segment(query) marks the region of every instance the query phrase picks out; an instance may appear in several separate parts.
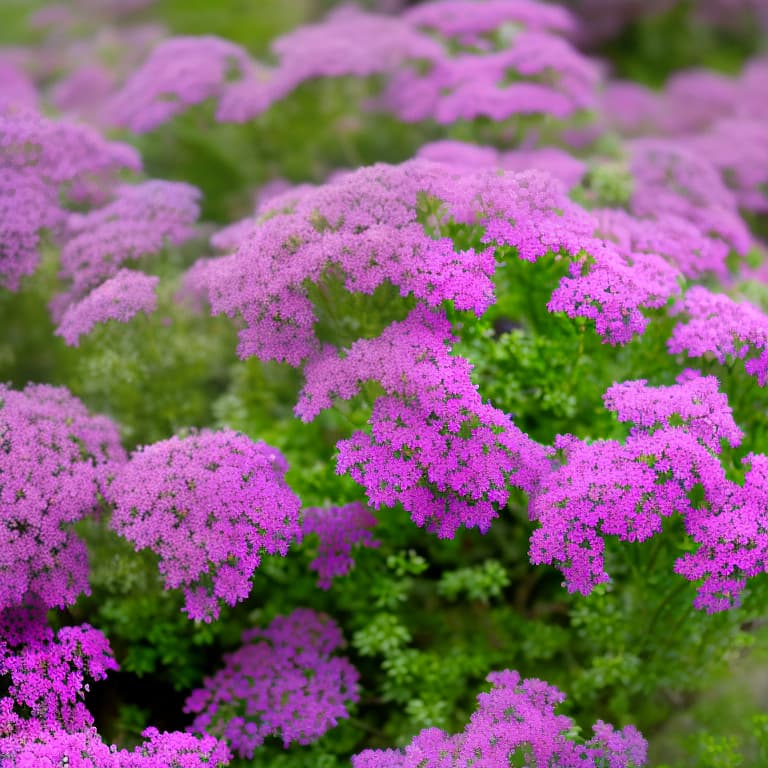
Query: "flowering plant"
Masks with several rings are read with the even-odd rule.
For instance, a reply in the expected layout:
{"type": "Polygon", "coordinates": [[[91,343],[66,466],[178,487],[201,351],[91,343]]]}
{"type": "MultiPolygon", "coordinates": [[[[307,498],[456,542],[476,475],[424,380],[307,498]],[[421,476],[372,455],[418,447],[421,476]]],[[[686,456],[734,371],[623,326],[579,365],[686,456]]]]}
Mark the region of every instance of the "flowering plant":
{"type": "Polygon", "coordinates": [[[616,768],[763,765],[767,741],[756,704],[768,606],[768,271],[767,61],[755,34],[768,20],[757,0],[641,3],[592,0],[386,0],[238,5],[149,0],[76,0],[59,6],[29,0],[29,16],[0,9],[0,323],[0,717],[0,766],[337,768],[616,768]],[[723,674],[738,675],[749,695],[729,698],[723,674]]]}

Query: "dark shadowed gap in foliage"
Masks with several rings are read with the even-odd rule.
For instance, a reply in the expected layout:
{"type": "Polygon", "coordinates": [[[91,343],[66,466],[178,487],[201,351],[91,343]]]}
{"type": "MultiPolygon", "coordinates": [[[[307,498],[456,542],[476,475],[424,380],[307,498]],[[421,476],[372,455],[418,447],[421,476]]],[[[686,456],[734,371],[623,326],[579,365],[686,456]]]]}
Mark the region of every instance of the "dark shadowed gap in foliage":
{"type": "Polygon", "coordinates": [[[122,733],[119,712],[127,706],[146,712],[146,722],[143,727],[153,726],[162,731],[185,730],[191,719],[182,710],[189,692],[175,690],[168,681],[155,676],[139,676],[129,673],[111,672],[106,680],[92,685],[85,699],[86,706],[93,715],[96,728],[107,743],[116,742],[120,748],[132,748],[141,741],[139,733],[122,733]]]}

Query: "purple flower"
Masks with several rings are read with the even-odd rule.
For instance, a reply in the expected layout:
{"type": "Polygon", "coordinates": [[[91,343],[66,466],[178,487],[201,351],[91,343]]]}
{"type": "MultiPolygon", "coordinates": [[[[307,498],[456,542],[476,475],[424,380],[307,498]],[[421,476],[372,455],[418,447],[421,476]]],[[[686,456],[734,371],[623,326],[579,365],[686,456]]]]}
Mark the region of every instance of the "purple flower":
{"type": "Polygon", "coordinates": [[[740,445],[743,433],[735,423],[726,395],[718,391],[719,381],[713,376],[688,375],[679,378],[679,383],[669,386],[649,387],[646,380],[626,381],[614,384],[605,392],[604,399],[607,410],[616,412],[619,422],[633,422],[632,435],[651,433],[657,429],[676,425],[680,426],[712,450],[719,454],[723,439],[732,447],[740,445]]]}
{"type": "Polygon", "coordinates": [[[115,505],[111,526],[140,550],[148,547],[160,557],[159,567],[167,589],[184,587],[186,613],[193,619],[209,621],[219,616],[220,602],[232,605],[246,598],[252,589],[250,580],[264,553],[285,555],[291,541],[299,535],[299,499],[287,486],[284,477],[288,467],[282,454],[264,443],[255,443],[244,435],[230,431],[213,432],[203,431],[184,438],[174,437],[136,450],[109,489],[109,498],[115,505]]]}
{"type": "Polygon", "coordinates": [[[0,110],[0,286],[17,291],[21,278],[35,271],[39,260],[38,252],[41,230],[56,231],[65,221],[66,213],[61,201],[98,202],[111,183],[116,172],[123,168],[140,169],[140,160],[134,149],[126,145],[108,142],[87,126],[48,120],[32,112],[0,110]]]}
{"type": "Polygon", "coordinates": [[[744,366],[747,373],[756,377],[759,385],[763,387],[768,379],[768,317],[757,307],[747,302],[738,302],[723,294],[713,293],[703,286],[691,287],[674,312],[685,315],[685,319],[676,325],[668,342],[669,351],[673,354],[687,353],[688,357],[713,356],[721,364],[725,364],[728,357],[745,360],[744,366]]]}
{"type": "Polygon", "coordinates": [[[57,298],[57,304],[68,303],[79,300],[91,289],[107,278],[114,277],[124,263],[152,255],[163,249],[167,244],[180,245],[195,235],[194,224],[199,214],[199,190],[185,183],[153,180],[134,185],[123,185],[115,191],[114,199],[107,205],[84,214],[71,214],[66,220],[65,243],[62,249],[60,277],[71,281],[71,286],[65,295],[57,298]]]}
{"type": "MultiPolygon", "coordinates": [[[[88,680],[103,680],[108,671],[118,669],[106,637],[88,624],[60,629],[55,635],[44,623],[44,616],[37,616],[26,613],[30,626],[25,627],[24,632],[20,645],[0,640],[0,673],[9,678],[7,695],[0,710],[0,733],[8,733],[22,726],[27,719],[46,729],[60,729],[70,733],[93,725],[93,719],[83,702],[88,680]]],[[[19,609],[4,610],[15,615],[8,621],[4,615],[0,615],[0,624],[14,623],[18,626],[19,609]]]]}
{"type": "Polygon", "coordinates": [[[491,691],[477,695],[478,706],[462,733],[450,735],[435,727],[421,731],[402,752],[393,750],[366,750],[352,758],[352,768],[457,768],[470,765],[474,768],[496,768],[513,764],[512,759],[524,759],[526,765],[547,766],[554,768],[598,768],[609,764],[613,768],[641,768],[647,761],[647,743],[633,725],[616,732],[611,726],[599,721],[593,726],[594,737],[581,746],[570,739],[568,734],[574,724],[570,717],[556,714],[555,709],[566,697],[557,689],[538,679],[521,679],[517,672],[507,670],[489,674],[487,679],[492,685],[491,691]]]}
{"type": "Polygon", "coordinates": [[[768,456],[750,453],[743,460],[748,467],[743,486],[728,482],[726,499],[719,505],[700,510],[686,520],[686,530],[698,546],[694,552],[688,552],[675,563],[675,572],[693,581],[702,579],[694,605],[711,613],[739,606],[741,594],[749,578],[768,572],[768,464],[768,456]]]}
{"type": "Polygon", "coordinates": [[[588,254],[570,264],[568,276],[564,277],[553,293],[547,307],[550,312],[563,311],[571,318],[582,317],[594,320],[597,333],[610,344],[623,344],[645,331],[649,320],[641,313],[641,308],[662,308],[671,296],[679,293],[678,270],[656,254],[636,253],[624,253],[611,243],[594,240],[588,254]]]}
{"type": "Polygon", "coordinates": [[[317,556],[309,566],[319,574],[318,586],[323,589],[329,589],[335,577],[346,575],[354,565],[354,561],[350,554],[352,547],[358,545],[370,548],[377,548],[381,543],[374,539],[371,529],[377,524],[377,520],[361,502],[354,502],[341,507],[311,508],[304,510],[303,535],[316,534],[319,540],[317,556]]]}
{"type": "Polygon", "coordinates": [[[65,389],[42,385],[28,385],[21,393],[0,385],[0,548],[4,555],[0,567],[0,609],[21,604],[36,595],[48,606],[63,607],[74,602],[81,592],[88,592],[88,567],[85,545],[71,530],[72,524],[93,512],[97,504],[97,494],[105,492],[108,478],[124,459],[116,426],[106,417],[89,415],[84,406],[65,389]]]}
{"type": "Polygon", "coordinates": [[[249,76],[254,77],[255,64],[243,48],[225,39],[212,36],[176,37],[167,39],[158,44],[141,67],[134,72],[108,105],[107,110],[113,123],[139,133],[150,131],[190,107],[210,99],[220,99],[235,81],[249,76]]]}
{"type": "Polygon", "coordinates": [[[224,657],[225,666],[212,677],[205,680],[204,687],[193,692],[186,702],[185,711],[198,714],[191,728],[196,732],[214,734],[226,739],[239,756],[249,759],[268,736],[279,736],[286,747],[292,743],[309,744],[336,725],[339,719],[348,717],[347,707],[358,700],[357,686],[358,674],[347,659],[331,656],[344,642],[340,630],[328,616],[306,609],[297,609],[290,616],[277,616],[266,630],[247,630],[243,635],[243,647],[224,657]]]}
{"type": "MultiPolygon", "coordinates": [[[[320,283],[329,272],[343,275],[346,290],[370,294],[387,281],[396,286],[404,297],[411,294],[432,306],[451,300],[459,308],[481,313],[492,300],[494,259],[489,251],[456,250],[451,238],[431,236],[420,222],[420,200],[434,190],[436,195],[448,195],[453,179],[445,179],[443,166],[416,161],[399,166],[378,165],[357,170],[319,188],[300,191],[286,210],[262,218],[245,230],[237,252],[207,263],[204,273],[213,313],[242,316],[247,326],[240,333],[239,355],[284,361],[296,366],[319,348],[313,329],[317,317],[307,294],[307,283],[320,283]]],[[[473,192],[465,185],[460,198],[471,197],[473,192]]],[[[285,201],[268,201],[270,212],[285,201]]]]}
{"type": "Polygon", "coordinates": [[[635,140],[629,144],[634,188],[630,205],[631,212],[641,217],[671,214],[690,221],[705,235],[715,234],[740,254],[745,254],[749,248],[751,238],[746,225],[739,215],[736,198],[725,185],[716,167],[705,157],[688,148],[684,141],[648,138],[635,140]]]}
{"type": "Polygon", "coordinates": [[[112,320],[127,322],[141,311],[148,315],[155,311],[157,305],[156,290],[160,278],[132,270],[122,269],[90,292],[81,300],[69,305],[64,312],[55,334],[62,337],[71,346],[78,346],[80,336],[88,334],[96,324],[112,320]]]}
{"type": "Polygon", "coordinates": [[[688,526],[702,514],[689,495],[694,486],[701,485],[706,509],[716,510],[729,500],[730,486],[717,456],[722,438],[735,447],[743,436],[732,418],[725,396],[717,392],[717,379],[694,377],[670,387],[648,387],[643,380],[613,385],[604,396],[608,408],[617,412],[620,421],[630,421],[635,424],[626,442],[600,441],[589,444],[570,436],[558,436],[554,446],[563,453],[565,463],[544,477],[531,498],[530,516],[541,524],[531,537],[530,557],[533,563],[556,563],[565,574],[568,591],[589,594],[595,585],[609,580],[603,563],[604,536],[611,535],[630,542],[647,540],[662,531],[662,519],[676,513],[683,515],[688,526]]]}
{"type": "Polygon", "coordinates": [[[306,365],[307,382],[296,410],[306,421],[331,404],[333,395],[347,400],[356,394],[363,380],[379,381],[385,392],[373,405],[370,434],[359,432],[338,443],[337,472],[346,472],[365,488],[369,503],[376,508],[401,502],[415,523],[450,539],[461,525],[487,530],[497,514],[496,506],[506,503],[511,485],[531,491],[546,463],[546,451],[520,431],[507,415],[483,402],[470,377],[470,364],[463,358],[450,356],[450,324],[444,315],[419,305],[404,321],[392,323],[376,339],[360,339],[342,357],[331,351],[306,365]]]}

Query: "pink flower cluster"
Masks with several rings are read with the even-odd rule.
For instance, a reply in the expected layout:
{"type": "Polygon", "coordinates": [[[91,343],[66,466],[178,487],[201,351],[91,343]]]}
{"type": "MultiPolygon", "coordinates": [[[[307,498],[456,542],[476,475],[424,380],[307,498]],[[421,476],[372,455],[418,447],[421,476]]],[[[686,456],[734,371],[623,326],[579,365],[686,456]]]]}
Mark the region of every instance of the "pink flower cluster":
{"type": "Polygon", "coordinates": [[[253,79],[258,78],[260,69],[243,48],[227,40],[211,36],[179,37],[167,39],[158,44],[141,67],[133,73],[107,106],[107,112],[114,123],[136,132],[149,131],[190,107],[209,99],[222,98],[231,87],[231,83],[248,75],[253,79]]]}
{"type": "Polygon", "coordinates": [[[136,450],[117,476],[108,494],[115,507],[112,519],[112,527],[140,550],[148,547],[159,556],[159,570],[164,576],[166,589],[184,587],[186,613],[193,619],[209,621],[218,616],[221,602],[232,605],[246,598],[252,589],[250,580],[264,553],[285,555],[292,540],[300,535],[299,516],[300,501],[285,483],[286,461],[280,452],[263,443],[255,443],[244,435],[230,431],[203,431],[184,438],[174,437],[136,450]]]}
{"type": "Polygon", "coordinates": [[[635,139],[628,144],[634,187],[629,209],[636,216],[655,218],[663,214],[671,214],[690,222],[706,235],[716,235],[738,253],[744,255],[748,250],[751,240],[748,228],[739,214],[736,197],[726,186],[717,168],[706,158],[683,143],[661,138],[635,139]]]}
{"type": "Polygon", "coordinates": [[[199,191],[186,183],[155,181],[118,187],[111,203],[85,214],[72,214],[67,218],[61,257],[60,277],[70,281],[69,290],[54,297],[50,305],[52,314],[59,324],[56,331],[68,344],[76,346],[80,336],[89,333],[95,324],[113,319],[126,323],[141,310],[149,314],[155,310],[157,302],[155,294],[159,278],[120,268],[122,264],[157,253],[168,244],[179,245],[194,236],[193,225],[199,214],[199,191]]]}
{"type": "Polygon", "coordinates": [[[197,714],[192,727],[195,732],[216,734],[226,740],[240,757],[250,758],[267,737],[279,736],[286,747],[291,743],[308,744],[336,725],[339,719],[348,717],[347,707],[358,700],[357,686],[358,673],[346,658],[334,657],[333,652],[345,645],[340,630],[328,616],[306,609],[297,609],[288,616],[277,616],[266,630],[254,629],[243,633],[243,646],[224,657],[225,666],[212,677],[205,680],[204,687],[193,692],[186,702],[185,711],[197,714]]]}
{"type": "MultiPolygon", "coordinates": [[[[558,437],[554,446],[564,454],[565,462],[542,480],[531,499],[530,515],[541,524],[531,537],[530,557],[533,563],[556,563],[563,571],[569,591],[589,594],[595,585],[610,579],[604,568],[604,536],[613,535],[624,541],[643,541],[661,532],[663,518],[679,512],[685,519],[687,532],[701,548],[692,555],[679,561],[676,570],[694,580],[713,570],[716,574],[701,585],[697,605],[715,611],[729,606],[715,596],[721,583],[716,576],[742,569],[747,576],[758,573],[754,561],[748,566],[733,545],[718,551],[717,558],[711,555],[711,533],[737,505],[743,518],[751,514],[753,540],[762,523],[753,506],[742,506],[750,491],[728,481],[718,457],[724,442],[736,447],[744,436],[733,420],[731,410],[714,377],[681,376],[681,383],[666,387],[649,387],[644,380],[620,383],[610,388],[605,395],[606,406],[617,413],[619,420],[634,424],[625,443],[606,441],[586,443],[571,436],[558,437]],[[699,487],[704,500],[692,499],[692,492],[699,487]]],[[[745,586],[741,579],[738,590],[731,585],[732,598],[745,586]]],[[[734,539],[746,544],[742,532],[734,539]]]]}
{"type": "Polygon", "coordinates": [[[404,750],[366,750],[352,758],[352,768],[496,768],[519,764],[564,768],[597,768],[608,765],[612,768],[641,768],[647,761],[647,743],[632,725],[617,732],[611,725],[598,721],[593,727],[594,737],[581,745],[568,736],[574,724],[571,718],[555,713],[556,708],[566,697],[554,687],[538,679],[522,679],[517,672],[506,670],[489,674],[487,679],[492,685],[491,691],[477,695],[478,707],[462,732],[451,736],[438,728],[429,728],[420,732],[404,750]]]}
{"type": "MultiPolygon", "coordinates": [[[[768,210],[766,187],[768,183],[768,141],[763,127],[768,114],[765,106],[768,95],[768,60],[763,57],[748,62],[739,76],[732,78],[705,70],[691,70],[679,72],[669,80],[662,92],[656,93],[634,83],[612,83],[607,86],[603,108],[604,118],[625,134],[663,140],[672,152],[689,153],[701,158],[696,165],[715,169],[731,192],[735,203],[743,209],[762,213],[768,210]]],[[[705,195],[709,180],[701,179],[698,193],[705,195]]],[[[723,199],[722,191],[716,195],[723,199]]]]}
{"type": "Polygon", "coordinates": [[[329,589],[335,577],[346,575],[354,567],[354,561],[350,554],[352,547],[357,545],[370,548],[377,548],[381,543],[374,538],[371,529],[377,525],[377,520],[364,505],[357,501],[340,507],[318,508],[305,509],[302,530],[304,536],[315,534],[319,541],[317,556],[310,564],[310,568],[319,573],[318,586],[323,589],[329,589]]]}
{"type": "Polygon", "coordinates": [[[125,459],[116,426],[106,417],[89,415],[83,404],[65,389],[44,385],[29,385],[20,393],[0,384],[0,548],[4,554],[0,566],[0,609],[21,604],[36,595],[48,606],[63,607],[74,602],[79,594],[88,591],[88,568],[85,544],[72,532],[72,524],[94,512],[98,502],[98,494],[105,492],[108,479],[125,459]]]}
{"type": "Polygon", "coordinates": [[[81,335],[87,335],[96,324],[112,320],[127,322],[141,311],[149,315],[155,310],[157,305],[156,290],[159,279],[134,270],[122,269],[90,292],[81,300],[68,306],[64,312],[55,333],[63,338],[70,346],[78,346],[81,335]]]}
{"type": "Polygon", "coordinates": [[[131,752],[105,744],[92,726],[93,720],[83,701],[91,680],[103,680],[109,670],[117,669],[108,641],[101,632],[86,624],[62,628],[56,634],[45,624],[45,605],[37,600],[21,606],[0,610],[0,671],[7,695],[0,697],[0,768],[38,768],[51,765],[79,768],[212,768],[227,765],[231,755],[225,744],[210,735],[200,738],[180,732],[160,733],[154,728],[147,728],[143,734],[145,741],[131,752]]]}
{"type": "Polygon", "coordinates": [[[144,741],[131,752],[105,743],[94,728],[88,728],[70,733],[60,730],[35,727],[11,736],[0,736],[0,768],[40,768],[44,766],[66,766],[70,768],[222,768],[229,764],[231,754],[224,743],[211,736],[196,737],[182,732],[160,732],[155,728],[147,728],[142,734],[144,741]]]}
{"type": "Polygon", "coordinates": [[[748,578],[768,573],[768,459],[765,455],[749,454],[743,460],[748,467],[743,485],[727,483],[725,499],[717,508],[689,516],[686,522],[687,532],[698,546],[696,551],[687,553],[675,563],[675,572],[691,580],[701,580],[694,605],[710,613],[729,609],[738,604],[748,578]]]}
{"type": "Polygon", "coordinates": [[[17,291],[22,277],[34,273],[38,263],[41,232],[57,233],[66,220],[66,211],[61,201],[98,201],[118,171],[125,168],[139,170],[140,160],[134,149],[126,145],[106,141],[91,128],[62,121],[51,121],[33,112],[20,109],[0,110],[0,254],[0,287],[17,291]]]}
{"type": "MultiPolygon", "coordinates": [[[[424,198],[462,178],[446,180],[442,166],[416,161],[399,166],[378,165],[357,170],[323,186],[294,193],[289,191],[267,203],[267,212],[249,228],[240,230],[240,246],[234,254],[208,262],[203,272],[214,314],[241,315],[247,326],[240,333],[239,355],[284,361],[297,366],[320,347],[312,329],[317,317],[308,296],[307,284],[322,283],[328,275],[340,274],[348,291],[370,294],[387,281],[398,288],[402,296],[413,295],[432,307],[451,300],[459,308],[482,313],[492,300],[494,260],[488,249],[457,251],[451,238],[430,235],[421,222],[424,198]],[[288,198],[287,211],[278,208],[288,198]]],[[[463,194],[471,198],[473,189],[465,185],[463,194]]]]}
{"type": "Polygon", "coordinates": [[[93,719],[82,701],[88,688],[87,679],[100,680],[105,678],[108,671],[118,669],[106,637],[88,624],[60,629],[55,635],[44,623],[44,617],[31,615],[28,608],[9,608],[0,617],[0,626],[9,625],[18,627],[19,621],[28,621],[35,624],[25,628],[25,636],[20,644],[5,640],[0,641],[0,674],[9,677],[8,695],[0,699],[0,733],[6,734],[24,726],[26,720],[33,720],[43,728],[71,732],[85,729],[93,724],[93,719]]]}
{"type": "Polygon", "coordinates": [[[67,293],[56,299],[56,307],[78,301],[104,280],[114,276],[125,262],[138,260],[157,253],[168,243],[179,245],[190,239],[195,233],[194,224],[199,214],[199,190],[185,183],[153,180],[133,185],[122,185],[115,191],[113,199],[106,205],[84,214],[74,213],[67,218],[65,240],[61,253],[61,266],[60,277],[72,283],[67,293]]]}
{"type": "MultiPolygon", "coordinates": [[[[504,21],[517,21],[515,10],[519,3],[505,3],[509,12],[498,17],[498,28],[480,31],[475,25],[474,15],[464,16],[465,23],[446,25],[443,21],[452,16],[455,23],[464,3],[453,0],[438,1],[404,14],[417,28],[445,34],[445,47],[425,72],[413,67],[403,68],[391,80],[381,97],[382,104],[405,121],[433,119],[442,125],[484,116],[498,122],[517,115],[542,114],[562,119],[594,105],[599,68],[562,37],[540,28],[527,28],[524,21],[510,34],[511,25],[504,28],[504,21]],[[456,54],[451,52],[452,44],[461,46],[456,54]]],[[[549,7],[525,2],[528,12],[537,6],[546,15],[549,7]]]]}
{"type": "Polygon", "coordinates": [[[535,485],[545,459],[545,450],[520,431],[504,413],[483,402],[471,378],[468,360],[450,355],[451,329],[445,315],[419,306],[404,321],[391,324],[376,339],[357,341],[342,357],[332,353],[309,363],[306,370],[307,382],[296,411],[306,420],[330,403],[332,395],[344,399],[354,396],[363,380],[376,380],[386,393],[374,402],[370,419],[371,433],[358,432],[338,443],[337,472],[346,472],[365,488],[369,503],[376,508],[401,502],[418,526],[426,526],[441,537],[452,538],[461,525],[487,530],[497,514],[496,506],[506,503],[511,485],[530,491],[535,485]]]}
{"type": "Polygon", "coordinates": [[[596,331],[609,344],[625,344],[635,336],[644,333],[649,321],[640,309],[663,307],[671,297],[679,293],[678,270],[656,253],[624,251],[609,241],[595,241],[588,255],[573,261],[566,276],[555,290],[547,307],[550,312],[562,311],[570,317],[583,317],[594,321],[596,331]]]}
{"type": "Polygon", "coordinates": [[[546,114],[561,118],[594,106],[599,70],[561,35],[573,32],[575,24],[566,10],[533,0],[496,0],[467,8],[466,0],[436,0],[395,18],[347,7],[336,10],[322,22],[306,25],[276,40],[271,47],[277,66],[268,66],[252,59],[244,49],[218,37],[172,38],[158,45],[144,64],[127,81],[111,103],[110,116],[118,124],[138,132],[151,130],[190,106],[211,99],[217,101],[217,120],[240,122],[254,118],[307,81],[319,78],[385,76],[388,82],[374,103],[408,121],[430,119],[445,123],[482,116],[502,120],[513,115],[546,114]]]}
{"type": "Polygon", "coordinates": [[[712,356],[722,364],[726,363],[729,357],[745,360],[744,366],[747,373],[756,377],[759,385],[764,386],[768,380],[768,316],[759,308],[745,301],[738,302],[723,294],[714,293],[703,286],[693,286],[674,310],[685,318],[676,325],[668,342],[669,351],[673,354],[687,353],[688,357],[712,356]]]}

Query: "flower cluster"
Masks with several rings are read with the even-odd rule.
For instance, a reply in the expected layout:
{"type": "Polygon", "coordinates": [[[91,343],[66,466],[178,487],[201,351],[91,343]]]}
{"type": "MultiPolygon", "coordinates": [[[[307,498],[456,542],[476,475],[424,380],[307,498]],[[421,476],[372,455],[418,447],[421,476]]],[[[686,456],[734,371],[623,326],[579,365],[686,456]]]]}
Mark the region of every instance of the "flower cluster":
{"type": "Polygon", "coordinates": [[[354,565],[354,561],[350,554],[352,547],[358,545],[370,548],[378,547],[381,543],[373,538],[372,529],[378,522],[363,504],[355,502],[340,507],[312,508],[304,509],[303,535],[317,534],[319,543],[316,557],[309,566],[319,574],[318,586],[323,589],[329,589],[335,577],[346,575],[354,565]]]}
{"type": "Polygon", "coordinates": [[[72,524],[93,512],[110,476],[124,459],[116,426],[106,417],[89,415],[83,404],[64,389],[45,385],[29,385],[20,393],[0,384],[0,535],[2,542],[3,560],[0,566],[0,609],[21,604],[36,595],[48,606],[63,607],[74,602],[80,593],[89,591],[87,558],[84,543],[72,532],[72,524]]]}
{"type": "Polygon", "coordinates": [[[744,366],[747,373],[756,377],[759,385],[763,387],[768,379],[768,316],[756,306],[744,301],[738,302],[723,294],[714,293],[702,286],[695,286],[689,289],[675,311],[686,318],[676,325],[668,342],[669,351],[673,354],[687,353],[688,357],[712,356],[724,365],[729,357],[745,360],[744,366]]]}
{"type": "Polygon", "coordinates": [[[510,2],[484,3],[481,13],[468,13],[465,0],[437,0],[403,14],[416,28],[440,35],[445,42],[441,54],[425,72],[411,67],[397,73],[382,96],[382,102],[403,120],[412,121],[430,118],[444,124],[483,116],[499,122],[517,115],[542,114],[562,119],[594,105],[599,68],[557,33],[575,26],[565,10],[533,2],[510,2]]]}
{"type": "Polygon", "coordinates": [[[313,330],[317,318],[308,295],[307,283],[321,283],[329,274],[341,273],[347,291],[370,294],[387,281],[398,288],[403,296],[413,295],[433,307],[449,299],[459,308],[483,312],[493,298],[491,276],[496,264],[490,251],[457,250],[449,237],[432,237],[420,222],[420,201],[440,185],[447,185],[441,166],[415,161],[399,166],[378,165],[361,169],[321,187],[282,195],[267,202],[268,212],[245,232],[237,252],[208,263],[204,273],[214,314],[241,315],[248,326],[240,332],[240,355],[284,361],[296,366],[319,348],[313,330]],[[292,201],[287,211],[277,212],[285,197],[292,201]]]}
{"type": "Polygon", "coordinates": [[[595,321],[595,330],[607,343],[625,344],[635,335],[642,335],[649,323],[641,308],[662,308],[672,296],[679,293],[678,270],[655,253],[627,252],[609,242],[596,241],[588,256],[571,262],[568,276],[563,278],[546,307],[552,312],[563,311],[570,317],[583,317],[595,321]]]}
{"type": "Polygon", "coordinates": [[[625,382],[611,387],[605,395],[606,406],[617,413],[619,420],[634,422],[625,444],[613,440],[587,443],[570,436],[558,437],[554,446],[564,454],[566,461],[544,478],[531,499],[530,516],[541,524],[531,537],[530,557],[533,563],[557,563],[565,575],[568,590],[589,594],[595,585],[609,580],[604,568],[605,535],[617,536],[623,541],[643,541],[661,532],[663,518],[679,512],[687,521],[708,518],[728,500],[730,486],[718,457],[723,439],[733,447],[739,444],[743,435],[734,422],[724,395],[718,392],[716,378],[695,376],[669,387],[648,387],[645,381],[625,382]],[[704,505],[692,498],[693,488],[701,487],[704,505]]]}
{"type": "Polygon", "coordinates": [[[204,687],[193,692],[185,704],[185,711],[197,714],[192,727],[195,732],[216,734],[227,740],[238,755],[249,759],[268,736],[279,736],[287,747],[290,743],[309,744],[335,725],[339,719],[348,717],[347,707],[358,700],[357,685],[358,673],[347,659],[332,656],[333,652],[344,645],[340,630],[328,616],[306,609],[297,609],[288,616],[277,616],[267,629],[248,630],[243,635],[243,647],[224,657],[225,666],[205,682],[204,687]]]}
{"type": "Polygon", "coordinates": [[[333,351],[307,364],[307,383],[296,410],[306,420],[331,403],[332,396],[348,399],[356,394],[362,381],[377,380],[386,393],[374,402],[370,419],[371,433],[356,432],[350,439],[338,442],[337,472],[347,472],[365,488],[370,504],[376,508],[401,502],[416,523],[451,539],[461,525],[487,530],[496,514],[496,506],[505,504],[511,484],[529,491],[535,486],[546,451],[520,431],[506,414],[483,402],[471,378],[468,360],[450,355],[451,329],[445,315],[419,306],[403,321],[390,324],[377,339],[359,340],[341,357],[333,351]]]}
{"type": "Polygon", "coordinates": [[[81,299],[104,280],[114,276],[126,261],[135,261],[158,252],[168,243],[179,245],[191,238],[194,233],[193,225],[199,214],[199,190],[185,183],[153,180],[134,185],[123,185],[116,190],[112,201],[102,207],[83,214],[71,214],[66,221],[65,243],[62,248],[60,277],[72,283],[65,295],[56,299],[56,308],[81,299]]]}
{"type": "Polygon", "coordinates": [[[491,146],[484,146],[453,140],[440,140],[423,145],[417,152],[417,157],[470,171],[486,167],[518,172],[530,170],[544,171],[559,179],[570,189],[578,184],[586,172],[585,163],[564,150],[554,147],[545,147],[534,149],[519,149],[500,151],[491,146]]]}
{"type": "Polygon", "coordinates": [[[183,438],[175,437],[138,449],[119,473],[109,490],[109,499],[115,504],[112,527],[139,549],[149,548],[159,556],[159,568],[169,589],[184,586],[185,610],[190,618],[210,621],[218,616],[221,602],[232,605],[246,598],[251,590],[250,580],[264,553],[285,555],[292,540],[300,535],[299,516],[300,501],[287,486],[284,477],[288,467],[280,452],[263,443],[255,443],[244,435],[228,431],[205,431],[183,438]]]}
{"type": "Polygon", "coordinates": [[[594,106],[599,67],[576,50],[562,35],[572,33],[576,24],[565,9],[530,0],[497,0],[467,9],[466,0],[437,0],[394,18],[349,7],[336,10],[322,22],[306,25],[276,40],[272,46],[275,67],[253,60],[244,49],[218,37],[174,37],[158,45],[144,64],[127,81],[111,103],[110,116],[118,124],[138,132],[151,130],[192,105],[211,99],[218,101],[216,119],[226,122],[241,122],[254,118],[307,81],[320,78],[386,76],[385,88],[374,103],[378,108],[389,110],[405,121],[433,119],[442,124],[481,116],[501,120],[514,115],[544,114],[562,118],[594,106]]]}
{"type": "MultiPolygon", "coordinates": [[[[708,167],[706,183],[700,184],[696,194],[705,196],[706,204],[721,204],[725,198],[720,190],[712,198],[706,194],[713,170],[720,174],[724,183],[733,192],[733,200],[740,208],[763,213],[768,207],[768,199],[765,192],[768,145],[763,128],[766,117],[766,70],[768,64],[764,58],[757,58],[748,63],[738,77],[733,78],[702,70],[691,70],[678,73],[667,83],[663,91],[656,93],[633,83],[610,83],[606,89],[604,116],[615,128],[628,135],[647,137],[646,141],[663,141],[667,151],[681,156],[677,163],[691,164],[688,153],[697,156],[696,167],[708,167]]],[[[683,189],[691,183],[680,182],[683,189]]],[[[641,167],[645,161],[641,160],[636,165],[641,167]]]]}
{"type": "Polygon", "coordinates": [[[146,740],[131,752],[105,743],[94,728],[87,728],[71,733],[56,729],[48,729],[37,727],[15,735],[0,737],[0,768],[39,768],[43,766],[67,766],[71,768],[223,768],[228,765],[231,754],[224,743],[210,736],[199,738],[180,732],[160,732],[155,728],[148,728],[141,734],[146,740]]]}
{"type": "Polygon", "coordinates": [[[768,572],[768,456],[749,454],[743,460],[748,467],[743,485],[728,483],[725,500],[713,510],[704,510],[699,514],[689,516],[686,522],[687,532],[698,546],[694,552],[688,552],[675,563],[675,572],[692,581],[701,580],[694,605],[711,613],[737,607],[748,578],[768,572]]]}
{"type": "MultiPolygon", "coordinates": [[[[0,641],[0,674],[9,677],[8,695],[0,700],[0,732],[7,733],[23,725],[24,720],[31,719],[45,729],[73,732],[92,726],[93,720],[82,700],[88,688],[87,679],[103,680],[110,669],[118,669],[107,640],[102,633],[87,624],[62,628],[55,634],[43,624],[26,629],[26,641],[18,647],[0,641]]],[[[4,612],[18,614],[21,610],[10,608],[4,612]]],[[[4,615],[1,624],[10,623],[4,615]]],[[[18,624],[18,617],[12,617],[11,621],[18,624]]]]}
{"type": "Polygon", "coordinates": [[[41,231],[56,232],[66,221],[66,210],[61,201],[98,201],[116,173],[125,168],[136,170],[140,169],[140,160],[134,149],[126,145],[106,141],[91,127],[59,121],[51,121],[31,111],[7,110],[0,112],[0,240],[0,286],[12,290],[18,290],[21,278],[34,272],[38,264],[41,231]]]}
{"type": "Polygon", "coordinates": [[[581,745],[568,736],[574,724],[568,716],[556,714],[555,709],[566,697],[554,687],[538,679],[522,679],[517,672],[506,670],[489,674],[487,680],[493,685],[489,692],[479,694],[477,709],[462,732],[452,735],[434,727],[421,731],[404,750],[367,750],[352,758],[352,768],[466,768],[495,768],[519,764],[565,768],[595,768],[606,765],[616,768],[640,768],[646,764],[647,745],[640,733],[630,725],[619,731],[599,720],[593,727],[594,737],[581,745]]]}
{"type": "Polygon", "coordinates": [[[155,292],[160,278],[133,270],[122,269],[90,292],[81,300],[69,305],[64,312],[55,333],[63,338],[70,346],[78,346],[80,336],[88,334],[96,324],[112,320],[127,322],[141,311],[150,314],[156,309],[157,301],[155,292]]]}
{"type": "Polygon", "coordinates": [[[747,226],[739,214],[736,197],[726,186],[716,167],[705,157],[674,140],[655,138],[644,138],[629,142],[630,162],[634,185],[630,206],[631,213],[641,217],[656,217],[662,214],[671,214],[690,222],[705,234],[715,234],[741,255],[747,252],[751,239],[747,226]]]}

